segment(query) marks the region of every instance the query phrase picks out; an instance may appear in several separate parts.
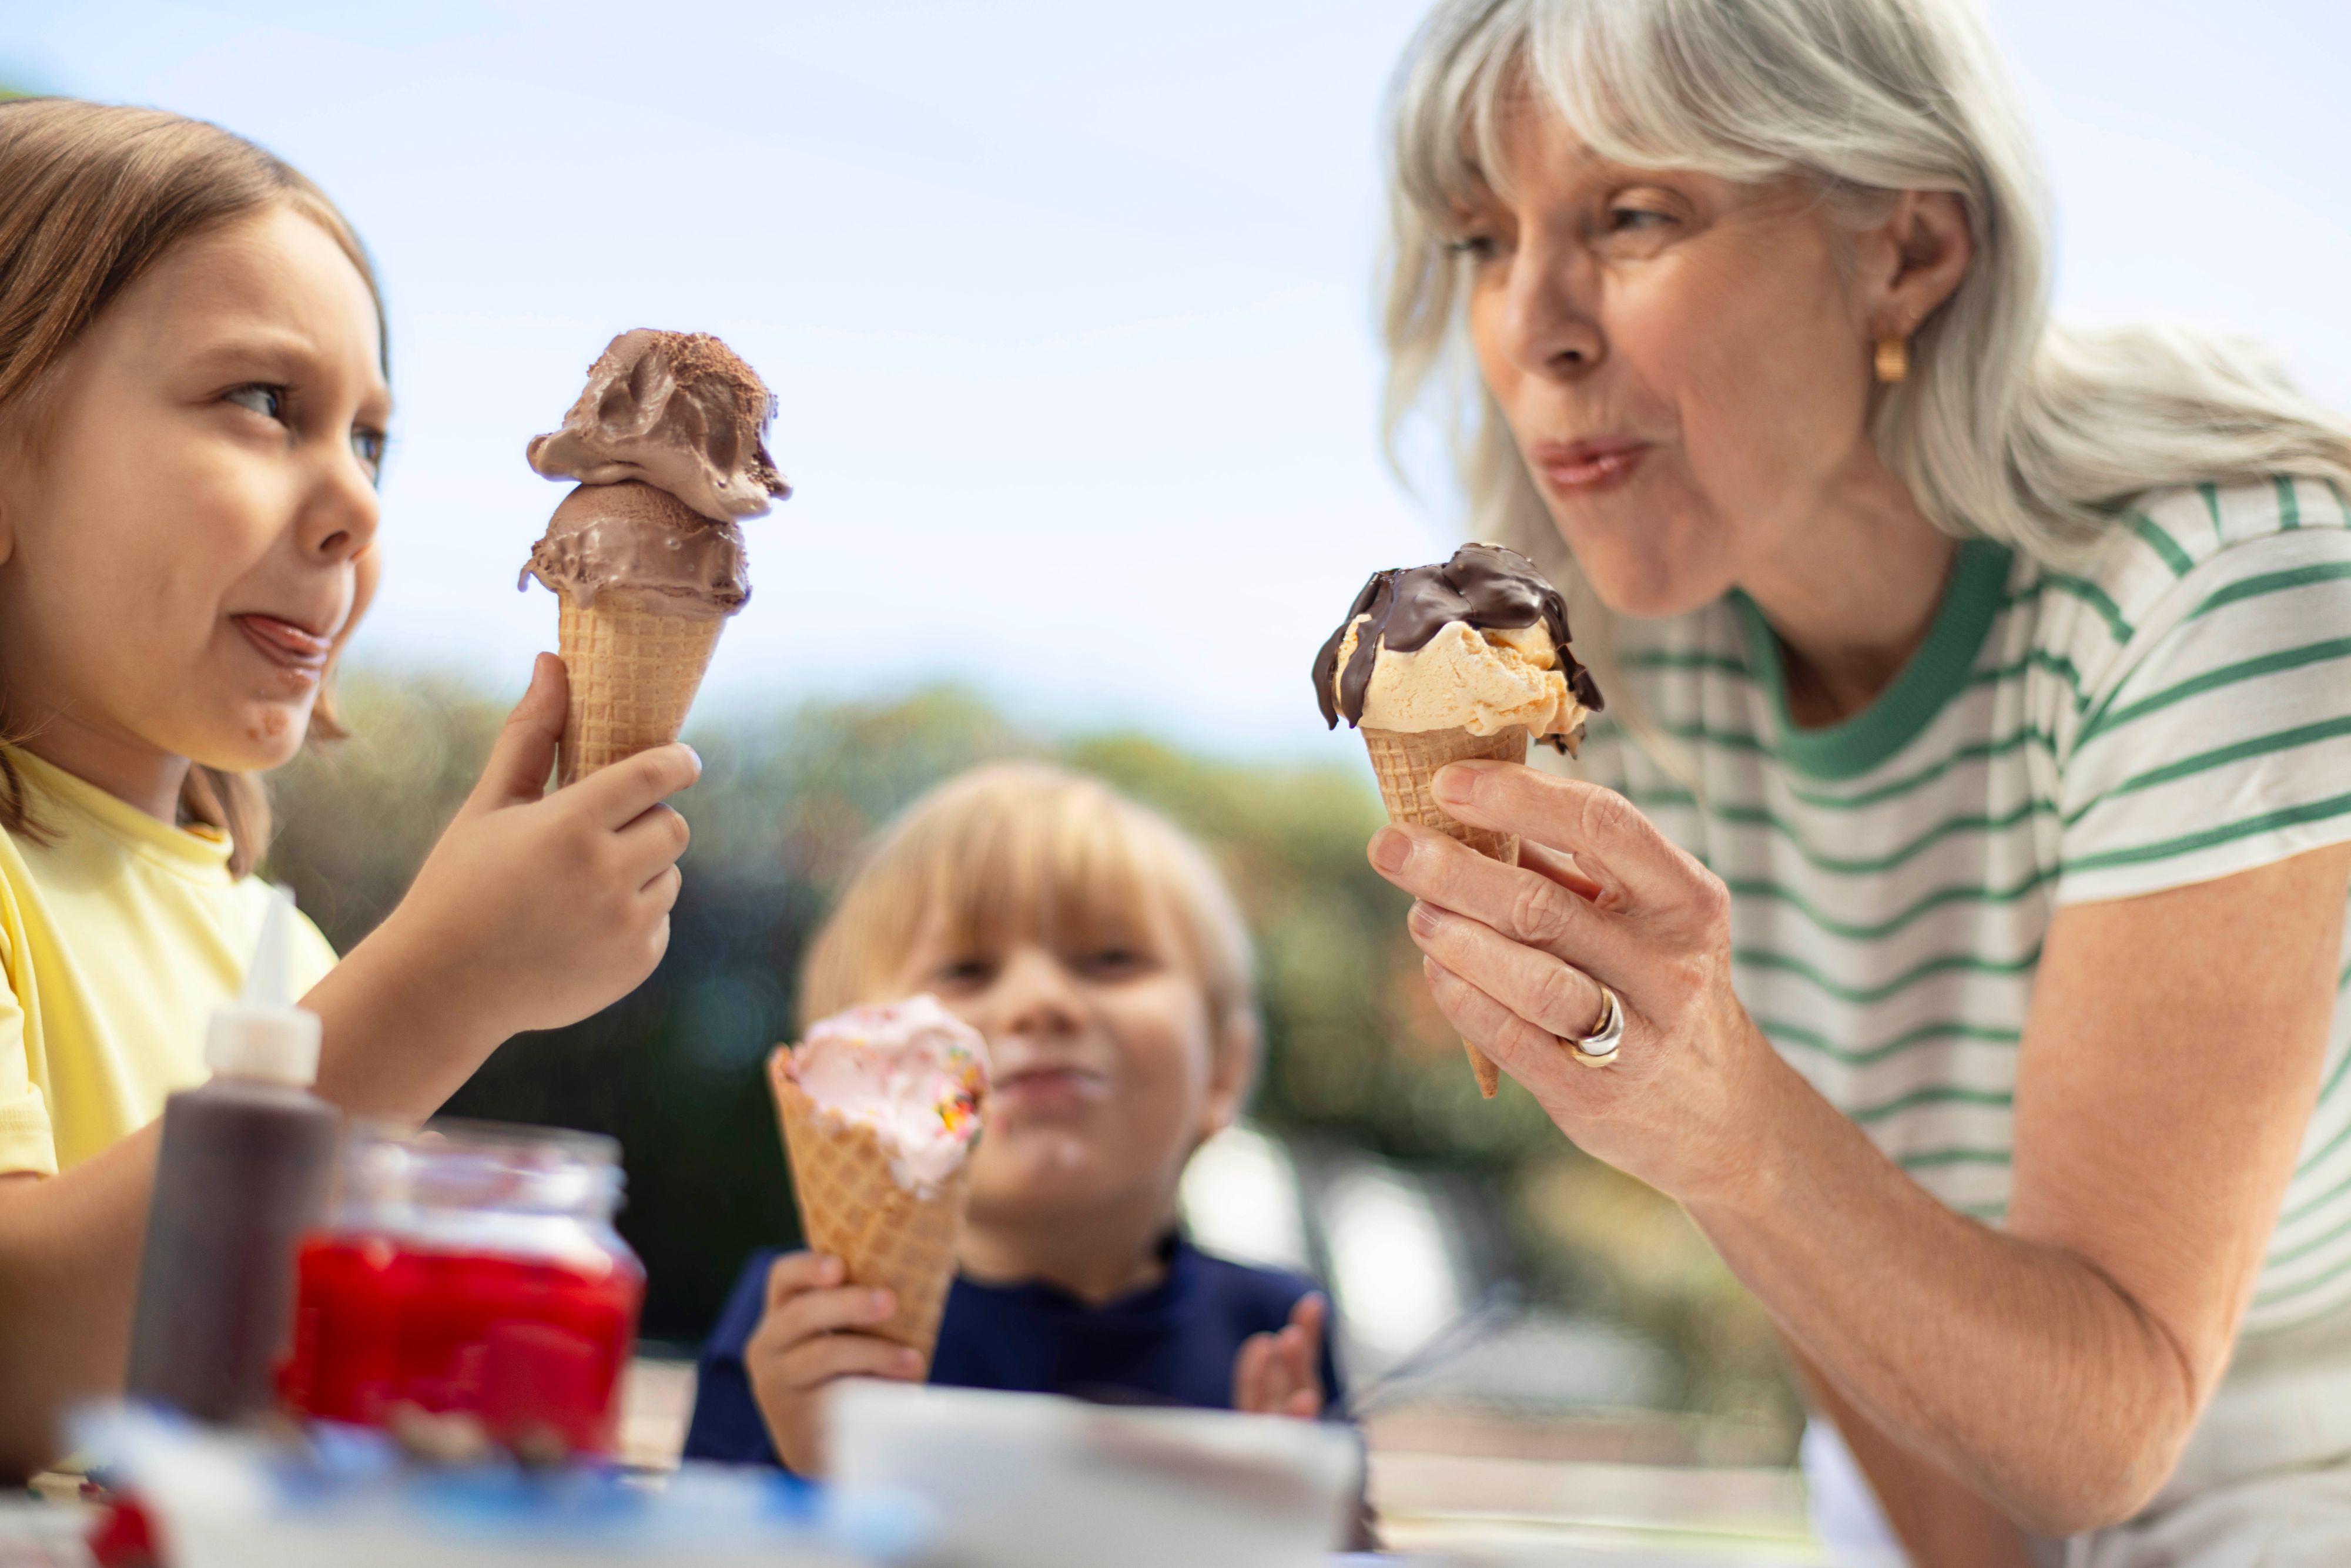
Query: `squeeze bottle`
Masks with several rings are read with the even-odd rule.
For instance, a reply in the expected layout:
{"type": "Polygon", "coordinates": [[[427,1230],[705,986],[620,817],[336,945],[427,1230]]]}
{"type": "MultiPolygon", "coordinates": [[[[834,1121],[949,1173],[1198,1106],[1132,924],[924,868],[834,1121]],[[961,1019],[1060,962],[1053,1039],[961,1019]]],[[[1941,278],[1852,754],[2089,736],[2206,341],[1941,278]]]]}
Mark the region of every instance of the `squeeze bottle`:
{"type": "Polygon", "coordinates": [[[211,1081],[168,1097],[145,1239],[126,1391],[131,1397],[167,1403],[204,1420],[231,1422],[266,1413],[276,1406],[275,1368],[286,1347],[294,1289],[294,1260],[299,1236],[324,1219],[340,1121],[339,1110],[312,1093],[321,1042],[318,1015],[293,1005],[288,967],[292,896],[277,888],[268,907],[239,1000],[214,1013],[204,1048],[211,1081]]]}

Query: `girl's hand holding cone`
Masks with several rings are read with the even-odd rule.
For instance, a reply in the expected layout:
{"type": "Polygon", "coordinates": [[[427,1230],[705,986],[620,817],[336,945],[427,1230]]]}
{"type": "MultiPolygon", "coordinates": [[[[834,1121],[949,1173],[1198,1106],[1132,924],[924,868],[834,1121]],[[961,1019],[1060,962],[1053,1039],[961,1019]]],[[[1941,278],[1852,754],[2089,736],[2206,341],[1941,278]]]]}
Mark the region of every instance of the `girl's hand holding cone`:
{"type": "Polygon", "coordinates": [[[478,784],[427,859],[401,904],[324,984],[372,987],[392,1014],[413,1019],[416,1053],[446,1052],[436,1071],[419,1076],[413,1057],[399,1064],[398,1087],[354,1082],[369,1070],[329,1052],[337,1099],[392,1113],[427,1114],[510,1034],[571,1023],[607,1006],[642,983],[665,951],[688,834],[684,819],[661,802],[699,778],[700,759],[682,744],[646,750],[559,791],[548,789],[568,703],[561,661],[542,653],[528,689],[502,730],[478,784]]]}

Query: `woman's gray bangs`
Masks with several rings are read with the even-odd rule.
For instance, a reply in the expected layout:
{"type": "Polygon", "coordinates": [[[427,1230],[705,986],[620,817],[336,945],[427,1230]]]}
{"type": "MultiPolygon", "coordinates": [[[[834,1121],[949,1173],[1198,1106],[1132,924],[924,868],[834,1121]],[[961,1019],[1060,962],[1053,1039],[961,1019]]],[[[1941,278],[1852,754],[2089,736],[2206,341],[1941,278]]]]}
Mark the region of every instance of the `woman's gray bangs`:
{"type": "Polygon", "coordinates": [[[1713,33],[1690,26],[1671,0],[1534,0],[1527,56],[1542,100],[1597,156],[1630,168],[1689,170],[1746,183],[1785,173],[1792,161],[1753,137],[1750,120],[1736,112],[1738,95],[1713,33]]]}
{"type": "Polygon", "coordinates": [[[1488,0],[1488,4],[1440,6],[1429,18],[1408,54],[1409,68],[1396,85],[1395,166],[1398,191],[1426,223],[1441,230],[1450,225],[1454,209],[1475,201],[1499,176],[1500,115],[1522,70],[1531,0],[1488,0]]]}
{"type": "Polygon", "coordinates": [[[1707,107],[1729,96],[1676,21],[1674,6],[1644,0],[1472,0],[1438,8],[1414,46],[1395,117],[1398,187],[1426,221],[1442,227],[1455,209],[1489,190],[1506,192],[1510,176],[1503,147],[1510,110],[1531,100],[1571,126],[1595,154],[1628,167],[1689,169],[1746,182],[1785,173],[1792,160],[1756,143],[1707,107]]]}

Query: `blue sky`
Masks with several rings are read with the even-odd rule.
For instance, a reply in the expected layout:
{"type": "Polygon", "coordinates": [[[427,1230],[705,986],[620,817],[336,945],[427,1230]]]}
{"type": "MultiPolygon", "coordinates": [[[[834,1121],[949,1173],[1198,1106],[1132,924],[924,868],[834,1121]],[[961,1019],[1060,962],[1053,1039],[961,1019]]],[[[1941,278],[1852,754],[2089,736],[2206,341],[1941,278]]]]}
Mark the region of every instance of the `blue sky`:
{"type": "MultiPolygon", "coordinates": [[[[749,530],[756,592],[715,659],[705,714],[816,695],[881,694],[942,675],[970,681],[1034,722],[1067,728],[1124,722],[1236,754],[1331,757],[1304,676],[1313,649],[1368,570],[1439,555],[1454,537],[1445,508],[1404,495],[1378,457],[1370,274],[1379,228],[1375,107],[1421,0],[1202,0],[1155,7],[1075,0],[639,5],[468,0],[371,6],[0,0],[0,79],[214,118],[303,166],[345,205],[380,258],[392,314],[399,419],[386,489],[388,580],[358,652],[372,664],[455,666],[511,690],[554,633],[552,601],[511,584],[559,492],[524,466],[523,442],[558,419],[604,340],[639,324],[718,331],[766,374],[782,404],[771,444],[799,494],[749,530]]],[[[2236,0],[2219,26],[2210,0],[1995,0],[1993,16],[2030,94],[2060,197],[2062,310],[2088,320],[2157,315],[2230,325],[2270,339],[2316,391],[2351,405],[2351,166],[2342,157],[2340,61],[2351,57],[2351,8],[2335,0],[2236,0]]]]}

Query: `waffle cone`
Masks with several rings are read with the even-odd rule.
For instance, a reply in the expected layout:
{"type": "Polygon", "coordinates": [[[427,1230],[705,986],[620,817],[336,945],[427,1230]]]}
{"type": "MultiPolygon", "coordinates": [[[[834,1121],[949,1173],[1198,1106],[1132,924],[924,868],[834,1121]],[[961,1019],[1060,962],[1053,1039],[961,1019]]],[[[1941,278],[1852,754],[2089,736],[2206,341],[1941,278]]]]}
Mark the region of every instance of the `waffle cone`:
{"type": "Polygon", "coordinates": [[[614,761],[676,740],[724,624],[724,616],[691,616],[654,612],[630,594],[605,592],[590,605],[562,598],[559,614],[559,652],[569,676],[569,711],[559,753],[559,783],[569,783],[614,761]]]}
{"type": "Polygon", "coordinates": [[[969,1160],[935,1191],[925,1196],[900,1185],[873,1128],[826,1120],[809,1095],[781,1072],[784,1051],[779,1049],[769,1069],[807,1243],[814,1250],[842,1258],[850,1283],[890,1288],[897,1296],[894,1316],[870,1331],[916,1350],[927,1360],[934,1348],[955,1269],[955,1254],[969,1195],[969,1160]]]}
{"type": "MultiPolygon", "coordinates": [[[[1445,765],[1466,760],[1525,761],[1530,732],[1515,727],[1485,737],[1462,729],[1406,733],[1364,727],[1361,729],[1391,822],[1433,828],[1505,864],[1517,865],[1519,837],[1468,826],[1445,812],[1433,793],[1433,778],[1445,765]]],[[[1499,1070],[1475,1045],[1462,1041],[1482,1094],[1490,1100],[1499,1090],[1499,1070]]]]}

